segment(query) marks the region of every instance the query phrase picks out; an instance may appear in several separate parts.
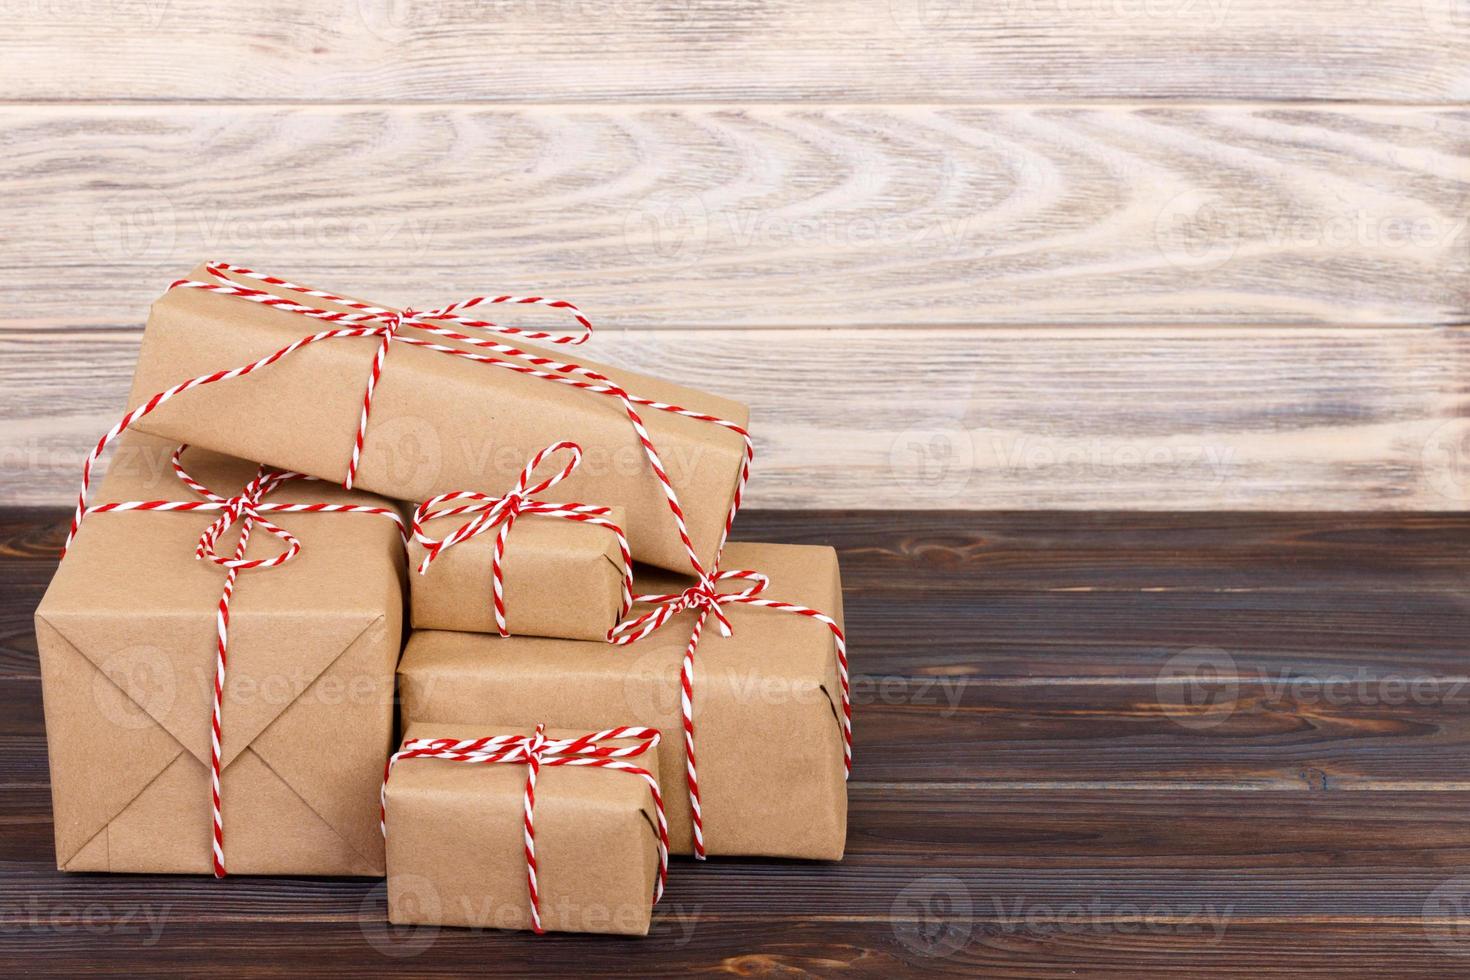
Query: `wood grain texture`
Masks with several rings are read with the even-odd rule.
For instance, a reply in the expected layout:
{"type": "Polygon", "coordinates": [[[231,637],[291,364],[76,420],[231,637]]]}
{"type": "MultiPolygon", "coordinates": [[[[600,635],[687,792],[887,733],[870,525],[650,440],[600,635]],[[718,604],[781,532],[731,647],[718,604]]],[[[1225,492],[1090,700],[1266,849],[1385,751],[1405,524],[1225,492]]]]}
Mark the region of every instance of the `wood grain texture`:
{"type": "Polygon", "coordinates": [[[428,936],[411,932],[395,935],[353,922],[259,924],[241,921],[165,926],[166,941],[151,943],[146,921],[135,918],[129,931],[73,928],[27,931],[10,940],[17,959],[38,976],[72,976],[84,966],[89,975],[131,977],[136,963],[147,962],[153,975],[224,978],[246,975],[309,975],[354,980],[368,970],[423,977],[455,977],[484,970],[493,962],[496,976],[543,977],[551,963],[582,976],[686,977],[692,974],[871,977],[920,976],[1038,980],[1062,976],[1106,977],[1205,976],[1216,978],[1337,978],[1364,976],[1446,979],[1463,971],[1466,937],[1459,923],[1428,921],[1277,923],[1234,921],[1218,939],[1207,921],[1171,922],[1144,906],[1129,918],[1095,923],[1086,903],[1070,903],[1049,919],[1033,913],[998,924],[979,922],[954,930],[947,922],[917,921],[901,931],[915,949],[898,940],[891,923],[844,920],[743,919],[701,922],[691,937],[676,919],[660,922],[648,940],[620,943],[559,937],[535,945],[516,935],[446,930],[428,936]],[[368,945],[370,935],[387,953],[368,945]],[[547,950],[559,942],[563,955],[547,950]]]}
{"type": "Polygon", "coordinates": [[[0,227],[25,262],[0,267],[0,466],[10,504],[63,500],[79,450],[105,426],[127,387],[136,326],[163,285],[202,256],[226,257],[348,292],[423,305],[501,288],[575,297],[605,329],[590,354],[749,400],[763,454],[751,500],[768,507],[1460,508],[1464,348],[1460,333],[1414,328],[1470,321],[1470,116],[1461,109],[1347,106],[669,107],[184,107],[16,106],[0,110],[0,192],[10,200],[0,227]]]}
{"type": "MultiPolygon", "coordinates": [[[[809,513],[750,511],[740,527],[743,537],[832,543],[839,548],[858,697],[848,856],[838,865],[746,860],[678,861],[647,941],[385,927],[382,884],[367,880],[64,875],[55,871],[34,642],[16,626],[0,637],[0,966],[7,973],[226,976],[401,972],[445,976],[495,965],[497,974],[687,975],[691,972],[989,976],[1115,975],[1456,976],[1467,959],[1470,793],[1463,762],[1469,705],[1445,694],[1385,698],[1385,679],[1404,675],[1445,683],[1463,669],[1470,518],[1446,515],[1237,514],[809,513]],[[1259,634],[1227,663],[1170,659],[1196,637],[1190,620],[1213,616],[1222,647],[1233,629],[1259,634]],[[1322,697],[1271,691],[1279,670],[1354,682],[1322,697]],[[1007,646],[1029,651],[1033,671],[996,675],[1007,646]],[[938,679],[963,682],[953,704],[922,684],[938,679]],[[1175,699],[1174,681],[1200,683],[1204,701],[1175,699]],[[1273,615],[1228,616],[1245,599],[1273,615]],[[1180,615],[1168,600],[1191,602],[1195,615],[1180,615]]],[[[65,516],[60,510],[0,511],[0,623],[27,622],[51,569],[65,516]]]]}
{"type": "Polygon", "coordinates": [[[463,0],[248,0],[224,8],[198,0],[112,0],[84,7],[57,2],[14,3],[0,50],[0,96],[7,99],[489,101],[911,101],[1142,97],[1397,100],[1457,100],[1470,93],[1470,69],[1462,56],[1470,21],[1458,0],[1318,0],[1306,5],[1260,0],[891,0],[748,4],[735,0],[523,0],[486,4],[463,0]]]}
{"type": "MultiPolygon", "coordinates": [[[[757,458],[749,499],[756,507],[972,508],[1463,510],[1470,499],[1470,429],[1464,391],[1470,372],[1470,333],[1463,329],[1198,328],[871,329],[837,334],[814,330],[620,330],[595,339],[587,353],[601,360],[671,377],[751,403],[757,458]]],[[[60,503],[73,498],[85,450],[121,415],[139,331],[19,328],[0,332],[0,475],[6,503],[60,503]]]]}
{"type": "Polygon", "coordinates": [[[645,107],[510,109],[452,107],[11,107],[0,109],[0,194],[8,200],[0,230],[22,262],[0,268],[3,323],[20,328],[136,323],[162,287],[204,257],[226,259],[344,292],[425,306],[501,289],[571,297],[607,330],[641,327],[832,327],[1007,324],[1433,324],[1470,322],[1470,114],[1461,109],[1351,106],[1020,106],[997,107],[645,107]]]}

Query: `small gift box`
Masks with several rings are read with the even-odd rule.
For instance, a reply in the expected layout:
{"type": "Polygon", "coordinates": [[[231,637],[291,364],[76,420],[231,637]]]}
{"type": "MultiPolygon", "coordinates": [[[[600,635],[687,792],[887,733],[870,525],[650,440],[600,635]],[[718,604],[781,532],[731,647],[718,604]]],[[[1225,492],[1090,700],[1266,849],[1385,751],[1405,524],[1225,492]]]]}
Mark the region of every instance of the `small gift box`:
{"type": "Polygon", "coordinates": [[[590,733],[548,731],[543,727],[488,737],[474,726],[410,725],[403,745],[389,760],[382,785],[382,830],[387,843],[388,915],[393,923],[646,935],[653,906],[661,896],[667,869],[667,831],[657,777],[639,758],[659,744],[659,732],[645,728],[619,728],[590,733]]]}
{"type": "Polygon", "coordinates": [[[284,467],[402,500],[417,501],[457,489],[506,487],[532,452],[556,439],[571,437],[586,450],[588,461],[563,489],[567,496],[622,508],[634,558],[683,572],[691,568],[690,552],[710,564],[748,472],[751,450],[746,406],[680,385],[601,365],[526,342],[573,346],[590,337],[590,323],[571,304],[538,297],[482,296],[436,310],[400,310],[376,306],[222,263],[209,263],[174,284],[152,305],[134,378],[129,423],[143,431],[284,467]],[[574,317],[578,329],[563,335],[508,327],[484,319],[532,305],[574,317]]]}
{"type": "Polygon", "coordinates": [[[126,433],[99,492],[102,503],[88,506],[35,616],[47,730],[58,867],[71,871],[354,875],[381,876],[385,861],[377,820],[378,775],[392,745],[394,670],[402,641],[403,521],[384,500],[199,450],[175,451],[155,437],[126,433]]]}
{"type": "Polygon", "coordinates": [[[444,494],[424,502],[415,511],[410,560],[419,573],[410,577],[411,617],[413,627],[604,641],[630,606],[632,564],[618,509],[577,503],[552,503],[534,499],[573,473],[583,457],[579,446],[559,441],[533,456],[511,489],[501,497],[466,490],[444,494]],[[557,454],[566,458],[563,468],[536,482],[536,473],[557,454]],[[446,526],[442,537],[431,536],[426,529],[430,524],[446,526]],[[448,531],[448,520],[458,518],[459,525],[448,531]]]}
{"type": "Polygon", "coordinates": [[[624,650],[605,643],[524,637],[506,639],[443,631],[415,631],[400,663],[401,713],[406,723],[469,724],[496,730],[545,722],[564,728],[585,730],[622,720],[684,735],[659,746],[657,766],[665,791],[674,852],[835,859],[843,855],[846,826],[846,777],[850,738],[846,650],[841,628],[841,591],[836,554],[828,547],[737,543],[727,546],[723,564],[732,569],[696,581],[639,569],[635,581],[652,592],[635,597],[634,616],[616,627],[616,642],[630,645],[624,650]]]}

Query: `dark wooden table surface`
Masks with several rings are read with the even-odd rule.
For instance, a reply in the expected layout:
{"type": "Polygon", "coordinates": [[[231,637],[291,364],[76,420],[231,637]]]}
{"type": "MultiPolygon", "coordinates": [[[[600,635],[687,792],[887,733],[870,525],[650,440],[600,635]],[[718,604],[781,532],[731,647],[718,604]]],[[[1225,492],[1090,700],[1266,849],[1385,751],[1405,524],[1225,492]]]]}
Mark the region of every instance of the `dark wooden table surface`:
{"type": "Polygon", "coordinates": [[[44,734],[31,614],[53,570],[61,513],[7,510],[0,522],[0,973],[241,974],[624,972],[636,975],[789,972],[886,976],[902,972],[995,976],[1225,974],[1467,976],[1470,960],[1470,517],[1349,515],[747,513],[742,537],[834,544],[841,549],[855,682],[855,751],[848,858],[836,866],[736,859],[677,864],[647,940],[388,928],[378,881],[63,875],[54,870],[44,734]]]}

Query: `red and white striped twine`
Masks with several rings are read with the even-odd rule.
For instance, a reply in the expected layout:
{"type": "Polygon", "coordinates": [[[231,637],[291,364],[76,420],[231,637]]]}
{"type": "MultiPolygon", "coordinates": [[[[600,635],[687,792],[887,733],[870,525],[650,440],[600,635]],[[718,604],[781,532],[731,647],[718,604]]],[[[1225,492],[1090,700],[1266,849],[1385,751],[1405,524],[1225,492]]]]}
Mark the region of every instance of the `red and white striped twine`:
{"type": "Polygon", "coordinates": [[[732,636],[732,628],[721,606],[736,604],[776,609],[808,617],[826,625],[833,636],[842,703],[841,720],[845,775],[850,774],[852,753],[851,700],[847,653],[844,632],[830,616],[809,607],[759,597],[769,584],[768,576],[749,570],[719,571],[680,593],[635,595],[634,602],[656,607],[637,618],[620,623],[610,634],[610,641],[619,645],[631,644],[649,635],[684,611],[696,611],[692,633],[684,653],[680,678],[681,692],[680,699],[687,763],[686,775],[690,799],[696,859],[706,858],[696,760],[693,712],[695,655],[707,618],[713,615],[723,636],[732,636]],[[742,581],[752,583],[741,592],[719,593],[716,584],[724,581],[742,581]]]}
{"type": "Polygon", "coordinates": [[[548,446],[534,455],[521,472],[514,487],[502,497],[496,497],[473,491],[455,491],[441,494],[423,502],[416,509],[413,520],[414,538],[426,547],[427,553],[417,569],[420,574],[426,573],[432,562],[448,548],[498,527],[492,558],[492,600],[496,625],[500,636],[508,636],[503,585],[502,564],[506,541],[518,516],[529,514],[569,520],[605,528],[615,536],[623,562],[622,602],[619,618],[629,613],[632,602],[632,558],[626,537],[621,527],[607,517],[612,508],[576,503],[549,503],[531,499],[566,479],[580,464],[582,453],[578,444],[561,440],[548,446]],[[477,515],[443,538],[435,539],[424,533],[424,525],[432,521],[467,514],[477,515]],[[534,473],[548,457],[564,450],[572,454],[560,471],[532,485],[534,473]],[[435,510],[439,505],[467,499],[474,502],[435,510]]]}
{"type": "Polygon", "coordinates": [[[227,570],[216,614],[216,661],[211,718],[211,788],[213,868],[216,877],[226,876],[221,798],[221,715],[228,657],[228,637],[231,601],[239,571],[247,569],[277,567],[295,558],[301,552],[301,542],[292,534],[262,515],[269,513],[349,513],[370,514],[388,518],[395,523],[406,545],[407,533],[401,517],[392,509],[373,506],[317,503],[295,504],[267,502],[261,499],[289,481],[313,481],[317,479],[294,471],[278,471],[262,466],[241,493],[229,498],[216,493],[188,474],[180,462],[187,445],[178,447],[171,456],[172,468],[183,483],[205,499],[186,501],[157,500],[112,502],[89,506],[79,512],[68,540],[68,547],[82,519],[93,514],[130,511],[219,512],[219,516],[201,534],[195,549],[195,557],[222,566],[227,570]],[[252,531],[256,526],[284,542],[287,549],[269,558],[249,559],[245,557],[252,531]],[[237,523],[240,527],[237,545],[230,557],[220,554],[215,548],[223,535],[237,523]]]}
{"type": "Polygon", "coordinates": [[[533,931],[543,933],[535,847],[534,815],[536,783],[540,768],[564,766],[589,767],[626,772],[646,782],[655,808],[658,837],[659,870],[651,902],[656,905],[664,892],[668,861],[668,829],[661,795],[657,780],[649,770],[625,761],[657,747],[661,735],[656,729],[640,727],[614,728],[569,739],[547,739],[544,725],[537,725],[534,736],[504,735],[471,739],[409,739],[387,760],[380,798],[380,825],[387,838],[386,791],[393,769],[401,760],[421,758],[480,764],[507,763],[528,765],[523,801],[523,841],[527,867],[527,883],[533,931]],[[632,746],[616,746],[601,744],[616,739],[642,740],[632,746]]]}

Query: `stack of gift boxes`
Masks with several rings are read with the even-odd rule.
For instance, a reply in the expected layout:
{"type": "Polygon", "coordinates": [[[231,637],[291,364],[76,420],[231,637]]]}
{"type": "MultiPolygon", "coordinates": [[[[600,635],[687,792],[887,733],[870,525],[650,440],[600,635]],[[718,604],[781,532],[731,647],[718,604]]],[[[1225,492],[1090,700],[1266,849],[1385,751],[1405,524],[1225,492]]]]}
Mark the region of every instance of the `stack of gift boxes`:
{"type": "Polygon", "coordinates": [[[838,565],[831,548],[726,542],[751,465],[744,405],[570,356],[588,326],[573,306],[540,298],[484,297],[431,312],[383,308],[223,264],[205,264],[171,286],[151,308],[127,413],[89,456],[68,547],[37,614],[59,867],[67,871],[386,876],[392,921],[559,931],[645,933],[672,855],[736,855],[837,860],[844,851],[850,719],[838,565]],[[580,329],[565,335],[505,327],[499,319],[532,304],[573,317],[580,329]],[[93,461],[112,446],[105,478],[90,488],[93,461]]]}

